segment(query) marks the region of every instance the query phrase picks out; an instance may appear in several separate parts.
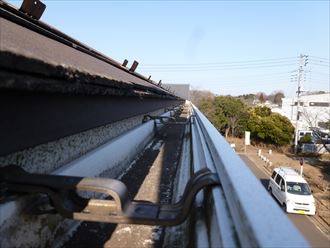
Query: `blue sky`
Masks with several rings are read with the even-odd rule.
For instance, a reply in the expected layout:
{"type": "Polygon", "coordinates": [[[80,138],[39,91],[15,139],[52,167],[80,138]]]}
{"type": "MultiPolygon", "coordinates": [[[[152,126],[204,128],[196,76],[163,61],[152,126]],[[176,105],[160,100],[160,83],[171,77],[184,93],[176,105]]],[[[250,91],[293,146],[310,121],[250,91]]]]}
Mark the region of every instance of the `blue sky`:
{"type": "MultiPolygon", "coordinates": [[[[127,58],[131,64],[135,59],[140,63],[137,71],[157,81],[161,80],[165,83],[189,83],[194,89],[209,90],[217,94],[230,94],[235,95],[260,92],[270,93],[275,90],[283,90],[288,97],[294,95],[298,84],[290,80],[298,67],[300,53],[310,55],[306,70],[306,80],[303,84],[304,90],[330,90],[329,75],[329,1],[105,1],[43,1],[47,7],[42,20],[110,57],[120,62],[127,58]]],[[[8,1],[18,7],[22,1],[8,1]]]]}

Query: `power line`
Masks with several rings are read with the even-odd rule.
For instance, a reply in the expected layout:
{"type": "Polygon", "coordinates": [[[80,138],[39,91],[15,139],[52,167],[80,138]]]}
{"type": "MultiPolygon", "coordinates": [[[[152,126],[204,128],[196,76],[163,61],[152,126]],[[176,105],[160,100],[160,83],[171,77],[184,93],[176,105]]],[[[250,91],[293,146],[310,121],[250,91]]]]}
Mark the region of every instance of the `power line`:
{"type": "Polygon", "coordinates": [[[203,66],[222,65],[242,64],[251,64],[258,63],[256,64],[263,63],[278,63],[292,61],[297,61],[297,58],[295,57],[285,57],[287,58],[268,59],[251,60],[241,61],[234,61],[207,63],[198,63],[178,64],[145,64],[140,66],[143,67],[150,67],[169,66],[203,66]]]}
{"type": "MultiPolygon", "coordinates": [[[[190,67],[211,66],[219,66],[217,65],[225,66],[234,65],[239,64],[237,65],[244,64],[242,65],[248,64],[248,65],[252,64],[253,65],[278,63],[289,62],[298,61],[296,57],[282,57],[284,58],[263,59],[252,60],[240,61],[229,61],[219,62],[209,63],[211,62],[205,63],[196,63],[178,64],[172,63],[174,64],[145,64],[140,66],[144,68],[151,67],[190,67]]],[[[312,59],[310,59],[311,61],[321,63],[328,63],[329,59],[313,56],[309,56],[315,58],[318,60],[312,59]]]]}
{"type": "Polygon", "coordinates": [[[330,64],[330,62],[322,60],[315,60],[314,59],[310,60],[311,62],[316,63],[330,64]]]}
{"type": "Polygon", "coordinates": [[[320,64],[312,62],[310,64],[318,66],[327,67],[329,68],[330,66],[328,65],[320,64]]]}
{"type": "Polygon", "coordinates": [[[197,66],[199,65],[185,66],[156,66],[150,67],[140,66],[145,70],[157,70],[162,69],[166,70],[179,69],[205,69],[224,68],[240,67],[253,66],[272,66],[272,65],[276,66],[282,64],[288,64],[288,63],[292,64],[296,64],[296,61],[287,61],[285,62],[280,62],[264,63],[244,64],[236,64],[228,65],[230,64],[224,65],[208,65],[210,66],[203,65],[197,66]]]}
{"type": "MultiPolygon", "coordinates": [[[[283,58],[264,59],[254,60],[240,61],[222,62],[212,63],[178,64],[151,64],[141,65],[140,69],[144,72],[194,72],[209,71],[232,70],[254,69],[257,68],[265,68],[296,65],[290,62],[297,62],[297,57],[285,57],[283,58]]],[[[311,56],[318,59],[317,60],[313,59],[309,62],[312,65],[323,67],[327,67],[328,62],[324,61],[326,59],[321,57],[311,56]]]]}
{"type": "Polygon", "coordinates": [[[313,75],[318,74],[330,76],[330,73],[328,72],[326,73],[313,70],[313,72],[312,70],[313,75]]]}
{"type": "Polygon", "coordinates": [[[209,66],[203,65],[199,65],[195,64],[190,66],[181,66],[183,65],[177,66],[149,66],[151,67],[141,66],[145,71],[147,69],[152,70],[157,70],[162,69],[166,70],[179,69],[206,69],[225,68],[239,67],[254,66],[267,66],[265,65],[273,66],[271,65],[277,66],[277,65],[285,63],[285,64],[289,63],[292,64],[296,64],[297,61],[282,61],[280,62],[268,62],[260,63],[240,64],[222,64],[215,65],[217,64],[211,65],[207,65],[209,66]]]}
{"type": "Polygon", "coordinates": [[[280,64],[268,65],[252,66],[246,65],[248,66],[230,66],[214,67],[210,67],[200,68],[202,67],[196,68],[175,68],[171,69],[167,68],[161,69],[154,69],[148,70],[144,69],[143,71],[154,72],[180,72],[187,71],[191,72],[210,71],[229,70],[240,70],[245,69],[264,68],[271,68],[276,67],[289,66],[296,65],[296,63],[292,63],[288,64],[280,64]]]}
{"type": "Polygon", "coordinates": [[[330,59],[328,58],[324,58],[315,56],[309,55],[309,57],[323,60],[330,61],[330,59]]]}

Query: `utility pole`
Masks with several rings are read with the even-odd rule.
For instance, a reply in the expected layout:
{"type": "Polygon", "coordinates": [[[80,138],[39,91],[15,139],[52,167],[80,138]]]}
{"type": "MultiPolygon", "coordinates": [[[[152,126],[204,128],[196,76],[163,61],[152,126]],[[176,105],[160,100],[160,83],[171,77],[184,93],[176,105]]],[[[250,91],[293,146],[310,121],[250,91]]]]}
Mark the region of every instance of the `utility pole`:
{"type": "Polygon", "coordinates": [[[297,113],[296,117],[295,134],[295,144],[294,142],[295,150],[295,154],[297,154],[298,143],[299,137],[299,130],[300,112],[300,95],[302,92],[301,87],[302,89],[302,82],[304,78],[304,69],[306,66],[308,62],[308,55],[306,55],[300,54],[300,59],[298,71],[297,80],[298,87],[297,94],[297,113]]]}

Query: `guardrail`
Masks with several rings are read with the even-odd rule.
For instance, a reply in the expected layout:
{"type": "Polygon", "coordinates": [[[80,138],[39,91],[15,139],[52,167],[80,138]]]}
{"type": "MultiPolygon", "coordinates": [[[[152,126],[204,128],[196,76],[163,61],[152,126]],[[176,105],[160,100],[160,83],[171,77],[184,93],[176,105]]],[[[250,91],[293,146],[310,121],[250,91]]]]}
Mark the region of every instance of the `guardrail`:
{"type": "Polygon", "coordinates": [[[222,187],[212,189],[211,205],[208,205],[211,211],[209,215],[210,226],[209,233],[210,237],[209,242],[209,247],[238,247],[242,246],[247,247],[309,247],[308,243],[276,204],[268,193],[240,158],[221,135],[218,131],[200,111],[193,105],[193,113],[195,116],[195,121],[192,127],[192,133],[193,143],[201,143],[200,149],[196,151],[196,146],[192,152],[200,154],[194,157],[194,164],[203,164],[211,170],[218,173],[222,187]]]}

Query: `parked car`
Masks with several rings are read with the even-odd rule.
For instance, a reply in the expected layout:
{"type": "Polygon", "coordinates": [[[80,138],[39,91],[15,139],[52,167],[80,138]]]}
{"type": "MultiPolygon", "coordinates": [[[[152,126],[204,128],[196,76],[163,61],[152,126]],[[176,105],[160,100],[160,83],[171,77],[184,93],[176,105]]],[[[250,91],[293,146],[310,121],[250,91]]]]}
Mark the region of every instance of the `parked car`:
{"type": "Polygon", "coordinates": [[[280,167],[274,169],[271,177],[269,181],[268,189],[271,194],[279,201],[285,211],[289,213],[305,214],[310,215],[314,215],[316,211],[315,201],[309,186],[305,179],[294,170],[291,168],[284,167],[280,167]]]}

